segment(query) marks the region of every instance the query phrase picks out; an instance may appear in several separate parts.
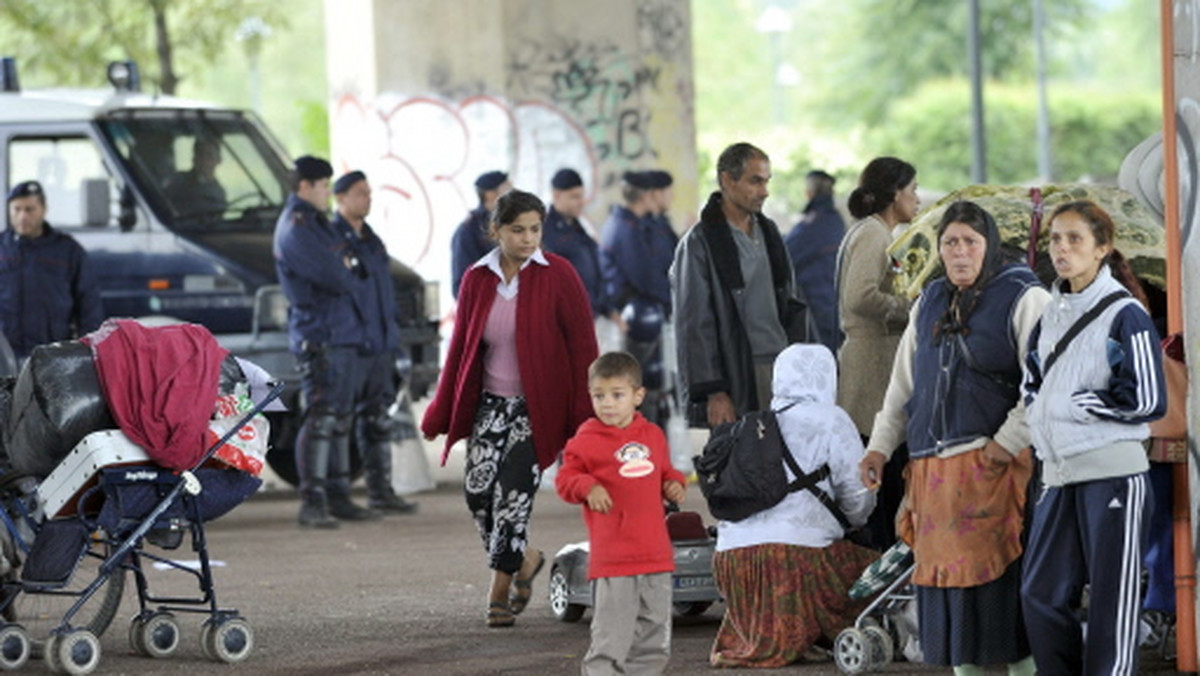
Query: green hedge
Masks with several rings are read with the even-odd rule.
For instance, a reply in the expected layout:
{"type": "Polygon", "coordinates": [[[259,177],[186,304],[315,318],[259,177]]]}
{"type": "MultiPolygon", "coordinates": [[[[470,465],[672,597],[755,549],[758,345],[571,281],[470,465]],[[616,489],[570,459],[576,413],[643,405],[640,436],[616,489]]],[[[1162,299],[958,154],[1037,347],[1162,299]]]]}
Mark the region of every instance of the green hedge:
{"type": "MultiPolygon", "coordinates": [[[[1161,128],[1161,98],[1154,92],[1120,93],[1102,92],[1071,85],[1051,85],[1049,92],[1053,181],[1073,181],[1085,178],[1114,181],[1122,161],[1131,148],[1161,128]]],[[[938,81],[924,85],[911,96],[893,103],[886,121],[866,134],[863,147],[865,157],[888,154],[908,159],[917,166],[921,185],[948,190],[970,183],[970,122],[969,89],[966,81],[938,81]]],[[[1034,85],[988,84],[985,89],[985,112],[988,182],[1002,184],[1037,180],[1036,93],[1034,85]]]]}

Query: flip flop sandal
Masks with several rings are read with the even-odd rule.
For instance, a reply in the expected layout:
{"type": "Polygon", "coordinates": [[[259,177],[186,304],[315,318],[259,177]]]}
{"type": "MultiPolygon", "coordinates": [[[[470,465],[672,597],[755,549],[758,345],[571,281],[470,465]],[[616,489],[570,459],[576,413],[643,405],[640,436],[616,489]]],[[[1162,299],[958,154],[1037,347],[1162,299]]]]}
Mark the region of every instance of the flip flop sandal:
{"type": "Polygon", "coordinates": [[[515,615],[509,604],[501,602],[491,602],[487,613],[486,620],[487,626],[493,628],[512,627],[515,623],[515,615]]]}
{"type": "Polygon", "coordinates": [[[538,549],[539,561],[532,574],[527,579],[521,579],[514,576],[513,585],[514,589],[510,595],[509,602],[511,612],[515,615],[521,614],[528,604],[532,597],[532,583],[545,564],[546,560],[545,553],[538,549]]]}

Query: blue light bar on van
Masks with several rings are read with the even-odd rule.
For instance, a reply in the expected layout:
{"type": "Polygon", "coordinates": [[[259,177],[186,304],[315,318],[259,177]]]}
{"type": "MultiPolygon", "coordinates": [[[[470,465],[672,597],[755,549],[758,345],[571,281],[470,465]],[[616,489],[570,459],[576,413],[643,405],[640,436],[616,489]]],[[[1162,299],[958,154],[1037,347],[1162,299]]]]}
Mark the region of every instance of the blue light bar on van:
{"type": "Polygon", "coordinates": [[[19,92],[20,88],[19,84],[17,66],[15,57],[4,57],[0,59],[0,91],[5,92],[19,92]]]}
{"type": "Polygon", "coordinates": [[[114,61],[109,63],[107,70],[107,76],[110,83],[117,91],[126,92],[141,92],[139,69],[135,61],[114,61]]]}

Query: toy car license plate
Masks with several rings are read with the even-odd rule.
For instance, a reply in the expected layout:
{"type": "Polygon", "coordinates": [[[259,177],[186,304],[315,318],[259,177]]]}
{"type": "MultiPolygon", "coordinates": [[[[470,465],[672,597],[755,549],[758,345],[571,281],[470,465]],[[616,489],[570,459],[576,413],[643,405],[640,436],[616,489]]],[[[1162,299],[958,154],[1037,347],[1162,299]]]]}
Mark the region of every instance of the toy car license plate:
{"type": "Polygon", "coordinates": [[[673,577],[673,589],[691,589],[711,587],[715,587],[715,582],[713,576],[709,575],[703,576],[673,577]]]}

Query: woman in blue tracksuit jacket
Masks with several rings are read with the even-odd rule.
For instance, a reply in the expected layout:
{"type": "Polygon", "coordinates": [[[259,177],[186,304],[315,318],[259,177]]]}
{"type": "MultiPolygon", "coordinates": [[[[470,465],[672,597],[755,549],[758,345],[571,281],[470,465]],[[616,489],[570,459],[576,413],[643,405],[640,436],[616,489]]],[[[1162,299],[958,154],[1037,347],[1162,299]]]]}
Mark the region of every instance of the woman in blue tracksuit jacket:
{"type": "Polygon", "coordinates": [[[1052,297],[1030,339],[1023,386],[1032,441],[1042,465],[1043,489],[1035,504],[1022,585],[1022,598],[1029,640],[1039,675],[1136,674],[1140,576],[1150,507],[1147,458],[1143,443],[1148,437],[1147,423],[1165,414],[1166,399],[1159,338],[1148,314],[1109,270],[1114,251],[1115,226],[1107,213],[1090,201],[1062,204],[1051,216],[1049,252],[1059,278],[1052,287],[1052,297]],[[1119,295],[1080,330],[1071,343],[1050,361],[1060,340],[1083,315],[1114,293],[1119,295]],[[1077,613],[1085,584],[1091,585],[1086,643],[1077,613]]]}

